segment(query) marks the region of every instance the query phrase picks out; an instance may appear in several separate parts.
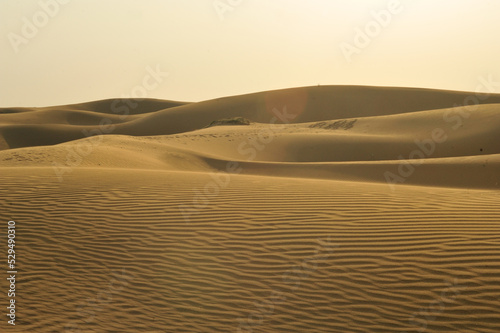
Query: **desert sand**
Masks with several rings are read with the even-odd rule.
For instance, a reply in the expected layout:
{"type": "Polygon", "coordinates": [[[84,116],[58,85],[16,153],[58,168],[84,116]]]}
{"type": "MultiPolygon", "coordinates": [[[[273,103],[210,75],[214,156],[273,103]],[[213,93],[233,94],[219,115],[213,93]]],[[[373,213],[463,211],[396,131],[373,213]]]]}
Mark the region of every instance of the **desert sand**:
{"type": "MultiPolygon", "coordinates": [[[[116,99],[52,107],[0,109],[0,222],[6,236],[8,220],[16,221],[17,282],[16,287],[16,326],[8,325],[4,310],[1,331],[34,332],[464,332],[500,332],[500,95],[410,88],[347,86],[319,86],[264,92],[193,103],[147,99],[141,101],[116,99]]],[[[10,288],[4,277],[0,281],[2,293],[10,288]]]]}

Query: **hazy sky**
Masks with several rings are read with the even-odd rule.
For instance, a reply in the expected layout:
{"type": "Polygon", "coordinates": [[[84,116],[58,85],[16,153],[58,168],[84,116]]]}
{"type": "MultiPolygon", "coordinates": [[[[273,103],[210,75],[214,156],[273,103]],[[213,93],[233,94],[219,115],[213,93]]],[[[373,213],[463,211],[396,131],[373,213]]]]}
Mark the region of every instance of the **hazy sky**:
{"type": "Polygon", "coordinates": [[[260,91],[300,86],[345,84],[424,87],[473,91],[478,84],[478,77],[491,75],[500,83],[500,0],[494,0],[173,0],[0,0],[0,53],[0,106],[46,106],[133,95],[184,101],[195,101],[260,91]]]}

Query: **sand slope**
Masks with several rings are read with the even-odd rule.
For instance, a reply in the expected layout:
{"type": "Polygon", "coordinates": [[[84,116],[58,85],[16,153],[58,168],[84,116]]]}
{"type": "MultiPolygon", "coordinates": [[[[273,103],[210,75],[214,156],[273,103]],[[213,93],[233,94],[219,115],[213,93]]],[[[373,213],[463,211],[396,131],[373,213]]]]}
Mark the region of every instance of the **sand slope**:
{"type": "MultiPolygon", "coordinates": [[[[191,103],[155,100],[110,100],[42,108],[0,108],[0,222],[17,221],[17,326],[0,323],[0,332],[333,332],[500,332],[500,210],[499,206],[500,160],[500,95],[479,95],[480,105],[464,106],[476,94],[419,89],[344,86],[297,88],[191,103]],[[205,127],[213,121],[229,117],[245,117],[253,122],[249,125],[205,127]]],[[[1,279],[0,290],[8,290],[7,279],[1,279]]]]}

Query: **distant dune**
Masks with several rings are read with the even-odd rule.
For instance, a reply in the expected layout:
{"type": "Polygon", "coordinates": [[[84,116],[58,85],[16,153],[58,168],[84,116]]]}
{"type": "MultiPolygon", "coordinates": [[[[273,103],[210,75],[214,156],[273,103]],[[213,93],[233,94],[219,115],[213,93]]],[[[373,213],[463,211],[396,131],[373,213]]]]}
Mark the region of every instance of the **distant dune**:
{"type": "MultiPolygon", "coordinates": [[[[423,89],[351,86],[320,86],[265,92],[192,103],[157,100],[114,99],[54,107],[0,109],[0,220],[15,220],[18,226],[19,273],[18,316],[19,332],[420,332],[499,332],[500,231],[500,95],[423,89]]],[[[7,280],[1,279],[0,288],[8,291],[7,280]]]]}
{"type": "Polygon", "coordinates": [[[469,105],[472,93],[402,88],[388,88],[341,86],[300,88],[239,96],[196,103],[187,103],[153,100],[107,100],[66,106],[28,109],[0,109],[2,151],[0,158],[3,166],[52,166],[53,162],[68,166],[75,164],[65,160],[69,146],[81,147],[79,167],[102,167],[210,171],[223,170],[228,162],[233,161],[246,165],[242,172],[249,174],[290,176],[387,182],[415,184],[494,188],[498,187],[500,171],[500,95],[477,95],[478,105],[469,105]],[[252,126],[206,127],[215,120],[241,116],[253,122],[252,126]],[[397,170],[404,163],[411,164],[410,169],[418,168],[419,172],[397,170]],[[97,139],[93,135],[107,135],[97,139]]]}

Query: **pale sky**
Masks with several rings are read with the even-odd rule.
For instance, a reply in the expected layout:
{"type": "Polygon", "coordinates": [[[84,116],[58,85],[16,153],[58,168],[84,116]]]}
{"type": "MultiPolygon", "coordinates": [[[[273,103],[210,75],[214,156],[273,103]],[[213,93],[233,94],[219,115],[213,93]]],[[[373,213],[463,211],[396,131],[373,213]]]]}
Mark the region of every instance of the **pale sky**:
{"type": "Polygon", "coordinates": [[[478,77],[492,76],[500,83],[500,0],[204,0],[0,0],[0,7],[0,106],[48,106],[143,94],[147,97],[183,101],[195,101],[268,90],[313,85],[368,85],[421,87],[473,91],[478,84],[478,77]]]}

